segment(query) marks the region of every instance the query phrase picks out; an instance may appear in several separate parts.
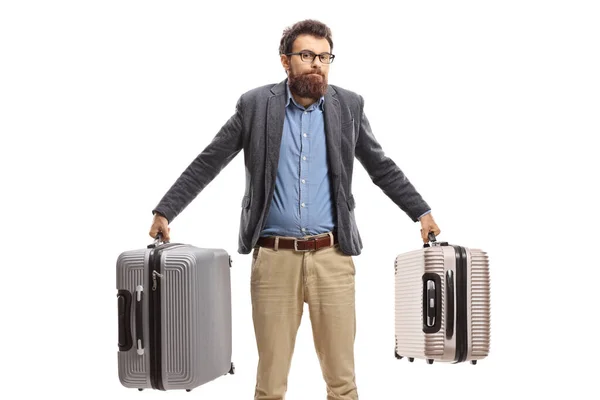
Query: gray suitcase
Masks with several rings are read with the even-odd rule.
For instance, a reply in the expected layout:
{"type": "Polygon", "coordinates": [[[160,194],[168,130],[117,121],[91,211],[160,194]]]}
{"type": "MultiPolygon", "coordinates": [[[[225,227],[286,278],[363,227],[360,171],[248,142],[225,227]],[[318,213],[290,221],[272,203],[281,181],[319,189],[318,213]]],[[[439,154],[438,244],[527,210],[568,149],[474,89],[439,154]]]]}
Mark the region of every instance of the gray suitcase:
{"type": "Polygon", "coordinates": [[[483,251],[436,241],[435,236],[430,234],[431,245],[427,244],[421,249],[398,255],[395,261],[395,336],[396,340],[395,353],[396,358],[406,357],[412,362],[415,358],[426,359],[430,364],[436,361],[457,363],[467,361],[473,364],[488,356],[490,344],[490,287],[489,264],[487,253],[483,251]]]}
{"type": "Polygon", "coordinates": [[[158,239],[145,249],[126,251],[119,255],[116,265],[116,274],[118,306],[118,367],[119,379],[124,387],[141,389],[148,388],[161,390],[184,389],[188,391],[228,373],[234,374],[234,367],[231,360],[232,350],[231,289],[230,276],[231,258],[225,250],[197,248],[191,245],[172,243],[163,243],[158,239]]]}

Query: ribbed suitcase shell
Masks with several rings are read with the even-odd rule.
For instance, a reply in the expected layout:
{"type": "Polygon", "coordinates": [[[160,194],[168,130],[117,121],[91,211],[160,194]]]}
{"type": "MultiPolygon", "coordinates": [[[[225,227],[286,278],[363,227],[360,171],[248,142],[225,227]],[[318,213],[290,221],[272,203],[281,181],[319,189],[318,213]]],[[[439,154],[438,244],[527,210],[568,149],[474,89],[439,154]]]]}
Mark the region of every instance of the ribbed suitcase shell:
{"type": "MultiPolygon", "coordinates": [[[[446,287],[446,272],[450,270],[456,273],[455,249],[451,246],[439,246],[438,245],[398,255],[395,261],[395,317],[396,357],[418,358],[433,361],[455,362],[457,326],[455,317],[453,327],[454,335],[450,338],[446,338],[446,330],[448,309],[446,287]],[[439,331],[432,333],[424,333],[423,293],[424,289],[423,277],[424,273],[435,273],[441,278],[441,325],[439,331]]],[[[489,264],[487,253],[478,249],[465,248],[467,256],[467,314],[466,318],[468,350],[465,361],[475,362],[486,357],[489,353],[490,341],[490,287],[489,264]]],[[[454,315],[457,316],[457,302],[454,296],[454,315]]]]}
{"type": "MultiPolygon", "coordinates": [[[[161,277],[158,285],[160,289],[161,374],[164,390],[179,389],[192,389],[232,371],[232,335],[230,269],[231,263],[228,253],[221,249],[205,249],[183,244],[164,244],[155,247],[161,251],[161,277]]],[[[126,290],[131,293],[130,326],[133,345],[129,350],[118,352],[118,369],[120,382],[127,388],[153,388],[150,377],[151,359],[149,315],[150,311],[149,296],[151,277],[148,263],[152,248],[122,252],[117,261],[117,290],[126,290]],[[139,356],[136,346],[135,298],[137,285],[142,285],[144,296],[142,301],[144,350],[143,354],[139,356]]]]}

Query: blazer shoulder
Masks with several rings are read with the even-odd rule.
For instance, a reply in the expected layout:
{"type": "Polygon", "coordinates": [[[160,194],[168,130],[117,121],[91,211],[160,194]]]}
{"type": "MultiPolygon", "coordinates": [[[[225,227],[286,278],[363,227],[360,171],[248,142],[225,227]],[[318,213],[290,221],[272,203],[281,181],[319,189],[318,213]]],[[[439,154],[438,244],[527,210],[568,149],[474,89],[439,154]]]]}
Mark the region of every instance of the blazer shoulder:
{"type": "Polygon", "coordinates": [[[350,90],[339,87],[340,86],[330,85],[335,91],[335,95],[339,98],[341,102],[351,105],[362,107],[364,101],[363,100],[362,96],[357,93],[350,90]]]}
{"type": "Polygon", "coordinates": [[[269,84],[265,85],[251,89],[242,94],[241,97],[250,101],[268,97],[272,94],[271,89],[278,84],[269,84]]]}

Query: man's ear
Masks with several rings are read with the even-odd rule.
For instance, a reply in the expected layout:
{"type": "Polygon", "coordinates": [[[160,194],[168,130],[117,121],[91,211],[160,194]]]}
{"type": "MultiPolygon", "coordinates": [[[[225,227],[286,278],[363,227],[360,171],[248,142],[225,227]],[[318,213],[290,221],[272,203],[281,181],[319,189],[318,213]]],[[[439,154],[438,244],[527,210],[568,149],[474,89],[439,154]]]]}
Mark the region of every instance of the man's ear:
{"type": "Polygon", "coordinates": [[[280,57],[281,63],[287,74],[288,71],[289,73],[290,66],[289,62],[289,58],[285,55],[281,54],[280,57]]]}

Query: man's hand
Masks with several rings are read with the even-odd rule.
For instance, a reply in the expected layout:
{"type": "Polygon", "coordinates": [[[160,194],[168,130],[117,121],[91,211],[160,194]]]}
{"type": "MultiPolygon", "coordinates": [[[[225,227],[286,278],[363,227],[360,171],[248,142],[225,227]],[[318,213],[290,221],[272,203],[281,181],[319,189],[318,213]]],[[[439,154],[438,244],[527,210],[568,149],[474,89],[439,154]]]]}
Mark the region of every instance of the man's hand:
{"type": "Polygon", "coordinates": [[[433,232],[437,237],[441,232],[434,220],[431,212],[420,218],[421,227],[421,235],[424,243],[428,243],[429,239],[428,236],[429,232],[433,232]]]}
{"type": "Polygon", "coordinates": [[[151,228],[149,234],[155,240],[159,232],[162,233],[162,241],[166,242],[170,240],[170,229],[168,226],[168,221],[165,217],[160,214],[156,212],[154,216],[151,228]]]}

